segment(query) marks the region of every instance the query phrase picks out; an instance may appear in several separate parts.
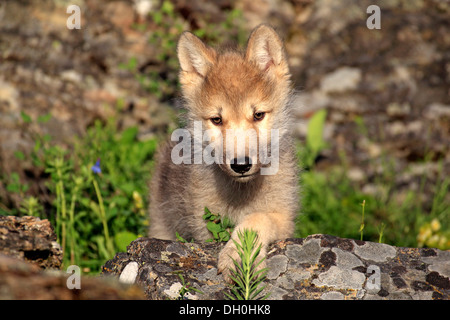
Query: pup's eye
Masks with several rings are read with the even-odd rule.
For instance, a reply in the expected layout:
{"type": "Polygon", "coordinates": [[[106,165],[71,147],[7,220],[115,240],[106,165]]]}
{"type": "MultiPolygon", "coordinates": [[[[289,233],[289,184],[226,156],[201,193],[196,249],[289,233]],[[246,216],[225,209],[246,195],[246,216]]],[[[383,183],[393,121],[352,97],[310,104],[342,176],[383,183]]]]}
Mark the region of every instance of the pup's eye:
{"type": "Polygon", "coordinates": [[[254,115],[254,121],[261,121],[265,116],[265,112],[255,112],[254,115]]]}
{"type": "Polygon", "coordinates": [[[214,125],[222,125],[222,118],[220,117],[215,117],[210,119],[211,121],[214,125]]]}

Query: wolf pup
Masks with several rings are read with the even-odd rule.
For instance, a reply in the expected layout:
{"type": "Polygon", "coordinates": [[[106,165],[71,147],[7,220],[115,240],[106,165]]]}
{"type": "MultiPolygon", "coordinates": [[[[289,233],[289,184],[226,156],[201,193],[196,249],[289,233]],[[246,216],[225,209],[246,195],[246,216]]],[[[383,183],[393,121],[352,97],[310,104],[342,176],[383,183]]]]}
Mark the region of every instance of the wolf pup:
{"type": "MultiPolygon", "coordinates": [[[[290,74],[283,43],[273,28],[266,25],[259,25],[250,35],[245,53],[229,50],[218,51],[208,46],[190,32],[184,32],[178,41],[177,52],[181,69],[179,75],[184,103],[187,110],[187,124],[182,134],[172,134],[172,141],[159,150],[151,186],[150,205],[150,237],[175,240],[177,231],[184,239],[208,240],[211,236],[202,217],[205,206],[212,212],[228,217],[236,225],[231,238],[238,241],[238,232],[251,228],[258,233],[258,240],[262,247],[260,257],[265,256],[268,244],[278,239],[283,239],[293,235],[295,218],[298,207],[297,170],[291,127],[292,115],[290,74]]],[[[219,254],[218,269],[229,282],[230,268],[234,268],[233,259],[239,260],[234,241],[229,241],[219,254]]]]}

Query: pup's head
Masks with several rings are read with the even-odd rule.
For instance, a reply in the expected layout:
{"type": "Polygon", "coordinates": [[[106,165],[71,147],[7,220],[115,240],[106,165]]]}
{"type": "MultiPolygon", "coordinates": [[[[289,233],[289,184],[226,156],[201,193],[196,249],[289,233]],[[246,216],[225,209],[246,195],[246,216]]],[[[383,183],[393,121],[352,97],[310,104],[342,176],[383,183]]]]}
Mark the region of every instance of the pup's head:
{"type": "Polygon", "coordinates": [[[185,32],[181,35],[177,49],[181,69],[179,75],[184,100],[191,120],[201,121],[203,130],[207,131],[217,150],[217,146],[221,147],[219,165],[222,170],[235,180],[243,182],[250,180],[260,173],[265,164],[260,155],[261,150],[255,150],[259,146],[263,137],[267,137],[266,144],[271,144],[271,129],[280,129],[286,119],[286,109],[290,92],[290,75],[283,44],[274,29],[266,25],[259,25],[250,35],[245,53],[230,51],[218,52],[205,44],[191,32],[185,32]]]}

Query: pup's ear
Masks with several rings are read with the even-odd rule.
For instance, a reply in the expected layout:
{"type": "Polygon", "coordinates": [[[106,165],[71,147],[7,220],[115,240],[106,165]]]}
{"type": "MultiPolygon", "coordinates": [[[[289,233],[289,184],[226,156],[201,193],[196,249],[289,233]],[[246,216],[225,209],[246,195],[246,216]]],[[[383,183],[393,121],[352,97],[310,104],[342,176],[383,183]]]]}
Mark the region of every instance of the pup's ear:
{"type": "Polygon", "coordinates": [[[262,71],[266,72],[275,71],[275,74],[282,76],[287,75],[289,72],[284,46],[282,41],[274,29],[268,25],[262,24],[255,28],[250,35],[245,56],[247,60],[255,63],[262,71]]]}
{"type": "Polygon", "coordinates": [[[214,62],[216,57],[216,52],[211,48],[204,44],[200,39],[190,32],[185,31],[182,34],[178,42],[177,51],[179,61],[181,68],[180,80],[183,84],[183,78],[196,77],[200,76],[200,77],[204,78],[207,72],[214,62]]]}

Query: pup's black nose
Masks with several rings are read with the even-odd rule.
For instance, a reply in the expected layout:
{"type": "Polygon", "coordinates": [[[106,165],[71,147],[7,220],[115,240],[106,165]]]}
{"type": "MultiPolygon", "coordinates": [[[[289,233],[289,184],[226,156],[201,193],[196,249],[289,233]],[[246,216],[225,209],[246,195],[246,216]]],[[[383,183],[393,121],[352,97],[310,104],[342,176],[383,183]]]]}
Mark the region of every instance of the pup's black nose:
{"type": "Polygon", "coordinates": [[[245,159],[239,159],[235,158],[230,165],[231,169],[237,173],[242,174],[246,173],[247,172],[251,169],[252,165],[250,162],[250,158],[248,157],[243,158],[245,159]]]}

